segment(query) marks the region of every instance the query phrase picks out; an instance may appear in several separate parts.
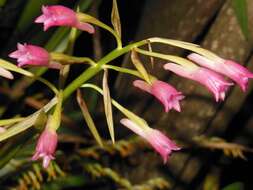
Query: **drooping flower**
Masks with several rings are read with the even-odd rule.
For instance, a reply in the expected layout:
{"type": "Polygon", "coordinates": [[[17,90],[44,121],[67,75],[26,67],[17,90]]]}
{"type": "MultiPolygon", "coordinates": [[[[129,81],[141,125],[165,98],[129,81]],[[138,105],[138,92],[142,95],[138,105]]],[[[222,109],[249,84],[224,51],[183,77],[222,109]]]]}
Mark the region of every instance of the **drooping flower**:
{"type": "Polygon", "coordinates": [[[19,43],[17,45],[17,50],[9,54],[9,57],[17,59],[18,65],[19,67],[28,66],[43,66],[55,69],[57,69],[61,68],[61,64],[55,62],[51,63],[50,60],[50,56],[48,52],[45,49],[38,46],[25,44],[23,45],[19,43]]]}
{"type": "Polygon", "coordinates": [[[196,81],[205,86],[212,92],[217,103],[220,100],[224,100],[225,98],[226,93],[229,88],[229,87],[233,85],[233,83],[226,81],[222,76],[215,72],[211,70],[201,67],[195,66],[197,67],[192,68],[184,67],[184,66],[172,63],[168,63],[164,65],[164,69],[169,70],[180,76],[196,81]]]}
{"type": "Polygon", "coordinates": [[[54,159],[54,155],[57,145],[58,139],[57,134],[55,130],[51,130],[46,128],[42,133],[40,136],[36,146],[36,150],[34,156],[33,154],[32,160],[37,160],[41,158],[43,159],[43,167],[46,168],[49,166],[50,162],[50,161],[54,159]]]}
{"type": "Polygon", "coordinates": [[[0,76],[4,77],[8,79],[13,79],[14,77],[11,72],[5,69],[0,66],[0,76]]]}
{"type": "Polygon", "coordinates": [[[84,31],[86,31],[90,33],[94,33],[95,31],[94,27],[88,23],[80,22],[77,17],[76,12],[73,11],[73,10],[63,6],[59,5],[53,5],[51,6],[42,6],[42,10],[43,14],[40,16],[36,18],[35,23],[43,23],[44,25],[44,31],[53,26],[65,26],[74,27],[84,31]]]}
{"type": "Polygon", "coordinates": [[[208,59],[208,58],[195,53],[192,53],[186,57],[190,58],[189,59],[204,67],[208,68],[219,73],[224,75],[228,77],[237,83],[241,88],[244,92],[247,88],[248,80],[249,78],[253,78],[253,73],[248,70],[248,69],[237,63],[231,60],[225,60],[219,57],[212,59],[214,60],[208,59]]]}
{"type": "Polygon", "coordinates": [[[164,163],[166,163],[172,151],[177,151],[181,149],[171,140],[165,135],[163,133],[156,129],[153,129],[147,126],[148,127],[143,128],[137,125],[137,124],[130,120],[126,118],[124,118],[120,120],[121,124],[122,124],[126,127],[134,132],[143,138],[150,143],[151,146],[160,154],[163,159],[164,163]]]}
{"type": "Polygon", "coordinates": [[[149,84],[144,81],[140,80],[135,80],[133,83],[134,86],[151,94],[157,98],[164,106],[165,112],[167,112],[172,109],[176,110],[176,111],[180,112],[181,110],[180,106],[179,101],[183,99],[184,97],[181,92],[177,91],[174,87],[165,82],[157,80],[153,81],[152,84],[149,84]]]}

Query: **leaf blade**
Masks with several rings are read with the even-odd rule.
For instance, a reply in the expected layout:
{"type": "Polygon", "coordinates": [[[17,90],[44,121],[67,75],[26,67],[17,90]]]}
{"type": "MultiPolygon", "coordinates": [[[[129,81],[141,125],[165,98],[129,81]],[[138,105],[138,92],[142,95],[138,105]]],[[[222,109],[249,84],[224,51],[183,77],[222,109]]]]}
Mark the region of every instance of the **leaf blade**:
{"type": "Polygon", "coordinates": [[[121,37],[121,25],[119,13],[117,4],[117,0],[113,0],[112,10],[111,15],[111,21],[114,28],[114,29],[118,35],[120,39],[121,37]]]}
{"type": "Polygon", "coordinates": [[[113,143],[115,143],[114,127],[113,120],[112,107],[111,103],[111,99],[110,92],[108,84],[108,73],[107,69],[104,70],[103,81],[103,92],[104,96],[103,97],[104,102],[104,106],[106,118],[107,123],[110,135],[113,143]]]}
{"type": "Polygon", "coordinates": [[[89,112],[86,104],[82,97],[81,91],[78,88],[77,93],[77,94],[76,98],[83,115],[84,118],[86,122],[88,127],[98,144],[102,147],[103,147],[103,143],[101,138],[97,130],[93,120],[89,112]]]}

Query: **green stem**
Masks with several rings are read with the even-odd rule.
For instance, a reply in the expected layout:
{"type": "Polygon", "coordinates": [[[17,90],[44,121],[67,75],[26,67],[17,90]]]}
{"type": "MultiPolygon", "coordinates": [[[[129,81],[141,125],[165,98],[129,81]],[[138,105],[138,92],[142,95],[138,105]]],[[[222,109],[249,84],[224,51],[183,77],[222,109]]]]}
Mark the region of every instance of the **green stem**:
{"type": "Polygon", "coordinates": [[[77,15],[79,21],[91,23],[96,25],[108,31],[115,37],[117,44],[117,48],[120,49],[122,48],[122,43],[120,38],[116,32],[110,27],[102,22],[96,19],[96,18],[86,14],[78,12],[77,15]]]}
{"type": "Polygon", "coordinates": [[[26,118],[24,117],[20,117],[18,118],[4,119],[0,120],[0,126],[3,126],[8,125],[22,121],[26,118]]]}
{"type": "Polygon", "coordinates": [[[136,70],[129,69],[125,68],[112,65],[104,65],[103,68],[110,69],[123,73],[125,73],[138,77],[143,79],[142,75],[136,70]]]}
{"type": "Polygon", "coordinates": [[[192,51],[204,56],[212,60],[220,60],[221,58],[214,53],[208,50],[207,50],[196,44],[191,43],[177,40],[162,38],[157,37],[154,37],[147,39],[150,43],[160,43],[177,47],[192,51]]]}
{"type": "Polygon", "coordinates": [[[184,58],[178,56],[163,54],[155,52],[152,52],[144,50],[137,48],[136,47],[135,51],[141,53],[141,54],[149,56],[158,58],[173,62],[178,64],[184,66],[191,68],[196,68],[197,66],[192,62],[184,58]]]}
{"type": "MultiPolygon", "coordinates": [[[[136,70],[130,69],[125,68],[112,65],[104,65],[103,68],[107,68],[110,69],[123,73],[129,74],[140,78],[145,80],[143,76],[136,70]]],[[[151,81],[156,79],[154,76],[150,75],[149,76],[151,79],[151,81]]]]}
{"type": "Polygon", "coordinates": [[[62,105],[63,99],[63,91],[61,90],[59,90],[59,93],[57,95],[57,103],[55,109],[53,113],[52,118],[49,118],[51,122],[50,123],[48,126],[49,129],[52,129],[56,131],[60,126],[61,120],[62,105]]]}
{"type": "Polygon", "coordinates": [[[51,83],[45,79],[44,79],[40,77],[35,77],[35,79],[36,79],[44,84],[48,87],[56,94],[58,93],[58,91],[56,87],[51,83]]]}
{"type": "Polygon", "coordinates": [[[63,96],[65,100],[68,97],[78,88],[85,82],[94,76],[103,69],[103,65],[107,64],[108,63],[118,57],[128,52],[134,48],[144,45],[148,43],[148,41],[144,40],[131,44],[130,44],[120,49],[116,49],[111,52],[104,57],[99,61],[97,62],[96,66],[92,66],[90,67],[86,70],[79,76],[66,87],[63,93],[63,96]]]}
{"type": "Polygon", "coordinates": [[[70,56],[65,54],[53,52],[51,54],[50,52],[51,59],[52,61],[56,61],[59,62],[64,65],[68,64],[83,63],[88,63],[92,65],[94,65],[97,63],[91,59],[87,57],[80,57],[70,56]]]}

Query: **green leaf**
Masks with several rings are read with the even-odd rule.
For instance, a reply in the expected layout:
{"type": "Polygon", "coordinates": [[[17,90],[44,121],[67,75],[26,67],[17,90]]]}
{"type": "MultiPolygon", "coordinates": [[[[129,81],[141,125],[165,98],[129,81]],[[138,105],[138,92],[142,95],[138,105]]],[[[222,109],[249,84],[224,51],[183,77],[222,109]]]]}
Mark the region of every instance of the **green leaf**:
{"type": "Polygon", "coordinates": [[[13,64],[9,62],[2,59],[0,59],[0,65],[1,67],[6,69],[12,71],[22,74],[26,76],[32,77],[34,76],[33,73],[32,73],[21,68],[16,66],[16,65],[13,64]]]}
{"type": "Polygon", "coordinates": [[[104,106],[106,118],[107,123],[109,130],[110,135],[113,143],[115,142],[114,128],[113,119],[112,107],[111,103],[111,99],[110,92],[108,84],[108,73],[107,69],[104,70],[103,81],[103,94],[104,106]]]}
{"type": "Polygon", "coordinates": [[[121,25],[119,13],[117,4],[117,0],[113,0],[111,15],[111,21],[114,28],[114,29],[119,37],[120,39],[121,37],[121,25]]]}
{"type": "Polygon", "coordinates": [[[242,31],[245,36],[246,39],[248,39],[249,35],[248,22],[248,18],[247,5],[247,1],[245,0],[232,0],[234,10],[236,15],[242,31]]]}
{"type": "Polygon", "coordinates": [[[236,183],[233,183],[223,188],[222,190],[244,190],[244,186],[243,183],[239,182],[234,182],[236,183]]]}
{"type": "Polygon", "coordinates": [[[49,103],[42,108],[36,112],[25,118],[25,119],[18,123],[13,125],[6,130],[5,132],[1,133],[0,134],[0,142],[5,140],[24,131],[28,129],[34,125],[38,120],[36,120],[40,117],[40,113],[43,112],[48,112],[57,102],[57,98],[53,98],[49,103]]]}
{"type": "Polygon", "coordinates": [[[84,101],[80,90],[78,88],[77,93],[77,101],[80,107],[84,118],[91,132],[98,144],[102,147],[103,145],[101,138],[97,130],[93,120],[90,114],[86,104],[85,101],[84,101]]]}

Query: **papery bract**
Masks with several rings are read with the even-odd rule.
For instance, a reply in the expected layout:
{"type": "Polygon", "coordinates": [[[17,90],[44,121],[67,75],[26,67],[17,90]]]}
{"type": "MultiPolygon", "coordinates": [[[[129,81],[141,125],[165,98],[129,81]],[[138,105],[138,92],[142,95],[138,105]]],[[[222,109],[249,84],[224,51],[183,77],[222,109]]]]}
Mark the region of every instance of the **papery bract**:
{"type": "Polygon", "coordinates": [[[74,27],[84,31],[86,31],[90,33],[94,33],[95,31],[94,27],[91,25],[87,23],[81,22],[78,19],[75,12],[73,10],[63,6],[59,5],[53,5],[51,6],[42,6],[42,10],[43,14],[37,18],[36,17],[35,23],[43,23],[44,25],[44,31],[53,26],[65,26],[74,27]]]}
{"type": "Polygon", "coordinates": [[[192,53],[186,57],[190,58],[189,59],[204,67],[206,67],[212,70],[224,75],[228,77],[237,83],[241,88],[244,92],[247,88],[248,80],[249,78],[253,78],[253,73],[248,70],[248,69],[237,63],[231,60],[225,60],[221,58],[218,58],[214,60],[209,59],[205,57],[195,53],[192,53]]]}
{"type": "Polygon", "coordinates": [[[215,72],[205,68],[199,67],[190,68],[180,65],[172,63],[168,63],[164,65],[164,69],[169,70],[180,76],[196,81],[205,86],[212,92],[217,102],[220,100],[224,100],[225,98],[226,93],[229,88],[233,83],[226,81],[222,76],[215,72]]]}
{"type": "Polygon", "coordinates": [[[180,112],[181,110],[180,106],[179,101],[183,99],[184,97],[181,92],[177,91],[174,87],[165,82],[157,80],[153,81],[152,84],[149,84],[144,81],[140,80],[135,80],[133,83],[134,86],[139,88],[151,94],[157,98],[164,106],[165,110],[165,112],[167,112],[172,109],[176,110],[176,111],[180,112]]]}
{"type": "Polygon", "coordinates": [[[36,150],[32,158],[32,160],[37,160],[40,158],[44,159],[43,160],[43,167],[46,168],[49,166],[51,160],[55,159],[54,158],[55,151],[57,146],[58,138],[56,131],[52,130],[50,130],[46,128],[41,134],[37,143],[36,150]]]}
{"type": "Polygon", "coordinates": [[[170,154],[174,151],[180,150],[180,148],[171,140],[161,132],[159,130],[153,129],[149,127],[142,128],[132,121],[128,119],[125,118],[120,120],[121,124],[128,128],[143,138],[150,143],[153,148],[162,156],[164,163],[166,163],[168,159],[170,154]]]}
{"type": "Polygon", "coordinates": [[[13,79],[14,77],[11,72],[5,69],[0,66],[0,76],[4,77],[8,79],[13,79]]]}
{"type": "Polygon", "coordinates": [[[17,50],[9,54],[9,57],[17,59],[18,65],[19,67],[28,66],[43,66],[55,69],[59,69],[61,68],[61,64],[57,63],[51,63],[50,60],[50,56],[48,52],[45,49],[38,46],[25,44],[23,45],[19,43],[17,45],[17,50]]]}

